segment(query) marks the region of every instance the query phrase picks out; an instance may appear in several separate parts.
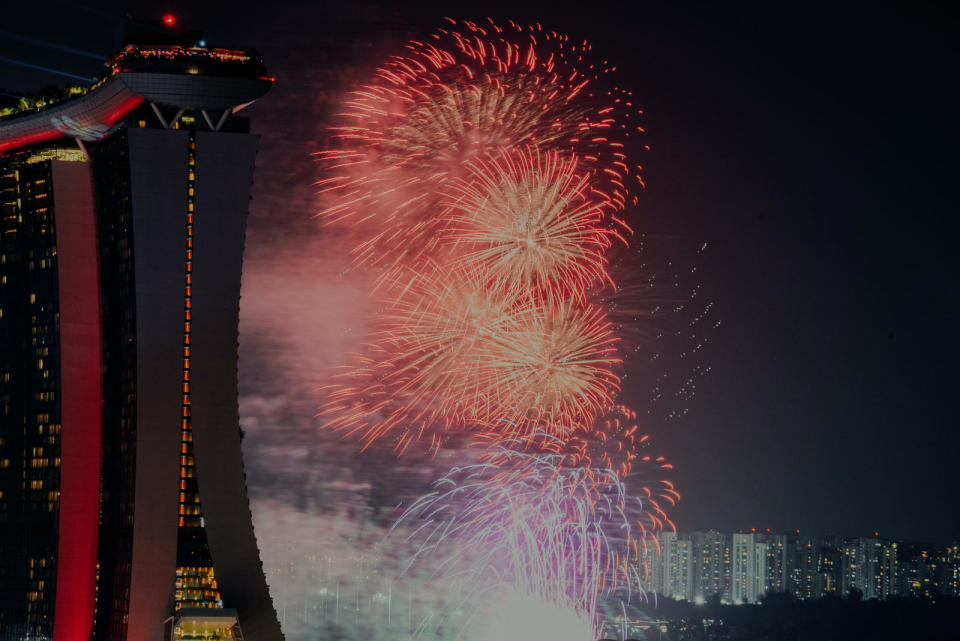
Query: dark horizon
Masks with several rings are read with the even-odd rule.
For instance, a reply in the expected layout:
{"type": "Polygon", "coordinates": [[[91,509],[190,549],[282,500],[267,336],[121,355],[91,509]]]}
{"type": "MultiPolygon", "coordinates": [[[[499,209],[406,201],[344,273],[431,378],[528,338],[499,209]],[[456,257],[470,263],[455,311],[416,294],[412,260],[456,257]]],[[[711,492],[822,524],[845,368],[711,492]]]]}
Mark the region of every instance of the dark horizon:
{"type": "MultiPolygon", "coordinates": [[[[286,393],[276,381],[287,357],[258,326],[243,334],[244,312],[269,318],[272,301],[250,286],[261,268],[308,272],[310,264],[296,261],[324,231],[312,220],[312,183],[318,171],[309,154],[321,146],[335,94],[368,71],[378,58],[412,35],[428,33],[450,12],[537,21],[590,42],[616,63],[644,108],[649,152],[642,159],[647,187],[631,220],[642,234],[669,238],[684,251],[708,244],[697,264],[701,295],[715,304],[710,315],[722,325],[711,333],[702,359],[711,371],[696,380],[697,392],[680,418],[643,426],[676,468],[674,477],[684,498],[670,514],[680,530],[759,530],[880,537],[942,544],[960,539],[960,510],[954,509],[959,482],[952,472],[960,442],[948,401],[955,385],[957,302],[950,263],[951,163],[948,89],[955,65],[950,38],[958,23],[937,6],[842,8],[824,5],[791,11],[767,6],[689,6],[647,2],[627,9],[593,2],[589,11],[553,4],[541,9],[485,4],[475,8],[424,3],[411,11],[376,2],[316,6],[300,2],[194,4],[171,0],[162,5],[140,1],[96,3],[104,11],[154,18],[171,11],[184,25],[204,31],[210,44],[259,48],[277,86],[251,110],[254,130],[262,136],[247,240],[241,337],[241,392],[252,398],[286,393]]],[[[114,28],[99,15],[62,2],[53,16],[20,2],[8,9],[5,31],[96,53],[108,53],[114,28]]],[[[0,54],[82,75],[97,73],[97,61],[0,37],[0,54]]],[[[66,79],[0,62],[0,87],[11,90],[63,84],[66,79]]],[[[304,398],[275,426],[306,442],[313,436],[315,399],[304,398]]],[[[247,459],[267,450],[271,426],[246,427],[247,459]]],[[[253,469],[250,485],[276,483],[265,469],[253,469]]],[[[624,397],[642,399],[646,390],[625,388],[624,397]]]]}

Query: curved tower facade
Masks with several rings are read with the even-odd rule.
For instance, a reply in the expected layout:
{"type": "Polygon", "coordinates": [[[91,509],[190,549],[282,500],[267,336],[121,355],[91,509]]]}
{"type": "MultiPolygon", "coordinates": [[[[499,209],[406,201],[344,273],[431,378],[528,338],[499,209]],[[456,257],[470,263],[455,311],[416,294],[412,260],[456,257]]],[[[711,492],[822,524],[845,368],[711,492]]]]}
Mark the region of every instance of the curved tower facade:
{"type": "Polygon", "coordinates": [[[257,641],[282,640],[260,561],[246,492],[237,404],[238,313],[245,226],[258,140],[238,111],[267,92],[271,82],[257,57],[249,52],[173,45],[129,46],[108,62],[106,73],[83,94],[38,111],[0,120],[0,210],[3,220],[0,254],[0,626],[0,639],[51,638],[55,641],[151,641],[234,637],[257,641]]]}

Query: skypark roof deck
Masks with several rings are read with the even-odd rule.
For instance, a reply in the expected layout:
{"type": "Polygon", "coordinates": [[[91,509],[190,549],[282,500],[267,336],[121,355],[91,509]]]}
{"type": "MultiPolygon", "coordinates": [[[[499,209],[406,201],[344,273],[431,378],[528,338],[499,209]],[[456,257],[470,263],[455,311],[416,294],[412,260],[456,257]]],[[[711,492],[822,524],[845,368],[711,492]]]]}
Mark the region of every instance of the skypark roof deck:
{"type": "Polygon", "coordinates": [[[266,76],[262,62],[253,53],[236,50],[173,46],[152,46],[138,47],[130,45],[108,61],[106,75],[92,85],[83,95],[55,103],[39,111],[0,120],[0,154],[63,137],[71,137],[88,143],[100,140],[141,104],[150,103],[162,121],[160,107],[203,112],[213,127],[214,118],[205,112],[220,111],[216,118],[223,118],[230,111],[258,99],[270,88],[273,79],[266,76]]]}

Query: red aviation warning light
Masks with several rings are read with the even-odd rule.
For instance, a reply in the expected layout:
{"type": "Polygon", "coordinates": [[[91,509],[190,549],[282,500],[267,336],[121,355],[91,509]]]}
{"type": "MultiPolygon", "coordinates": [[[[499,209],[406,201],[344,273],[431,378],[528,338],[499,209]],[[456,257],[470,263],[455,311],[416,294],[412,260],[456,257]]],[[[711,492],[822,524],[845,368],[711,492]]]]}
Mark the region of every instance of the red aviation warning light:
{"type": "Polygon", "coordinates": [[[166,27],[171,28],[176,24],[177,20],[176,15],[169,13],[163,15],[162,20],[163,23],[166,27]]]}

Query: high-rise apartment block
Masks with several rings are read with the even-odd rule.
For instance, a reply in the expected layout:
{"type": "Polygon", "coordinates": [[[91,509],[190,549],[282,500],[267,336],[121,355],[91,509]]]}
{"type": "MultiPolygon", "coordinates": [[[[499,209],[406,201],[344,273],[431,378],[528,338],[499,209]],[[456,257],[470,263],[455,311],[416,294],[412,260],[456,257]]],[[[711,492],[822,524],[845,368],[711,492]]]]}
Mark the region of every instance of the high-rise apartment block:
{"type": "Polygon", "coordinates": [[[690,537],[694,544],[696,574],[694,582],[694,600],[704,600],[715,596],[724,599],[728,598],[731,576],[731,562],[730,535],[714,531],[696,532],[690,537]]]}
{"type": "Polygon", "coordinates": [[[939,592],[947,596],[960,597],[960,544],[956,542],[944,548],[941,552],[936,554],[937,562],[937,583],[939,592]]]}
{"type": "Polygon", "coordinates": [[[693,591],[695,574],[693,542],[689,540],[678,539],[676,533],[670,532],[664,532],[661,538],[662,570],[662,590],[665,595],[674,598],[688,598],[693,591]]]}
{"type": "Polygon", "coordinates": [[[896,594],[895,586],[897,573],[898,543],[878,538],[857,538],[846,541],[842,547],[842,574],[841,583],[844,594],[857,589],[865,599],[884,599],[896,594]]]}
{"type": "Polygon", "coordinates": [[[768,579],[768,544],[758,540],[758,535],[754,533],[747,534],[740,533],[732,535],[731,550],[732,561],[730,595],[730,602],[735,603],[753,603],[767,591],[768,579]]]}
{"type": "Polygon", "coordinates": [[[767,545],[767,569],[766,590],[783,593],[786,589],[787,566],[788,536],[766,533],[761,536],[767,545]]]}

